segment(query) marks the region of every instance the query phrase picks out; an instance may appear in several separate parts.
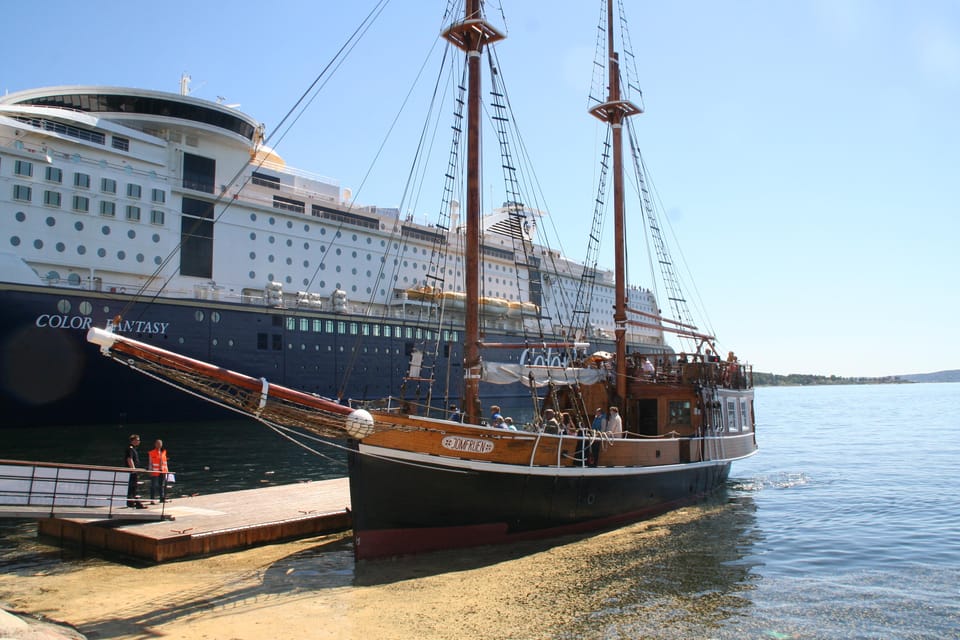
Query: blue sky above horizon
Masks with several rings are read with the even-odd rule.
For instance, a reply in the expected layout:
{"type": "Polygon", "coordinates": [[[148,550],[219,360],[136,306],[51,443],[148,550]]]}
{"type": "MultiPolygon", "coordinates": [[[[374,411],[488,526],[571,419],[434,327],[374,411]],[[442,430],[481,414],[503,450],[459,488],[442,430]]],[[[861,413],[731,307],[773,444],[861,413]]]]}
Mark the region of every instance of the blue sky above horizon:
{"type": "MultiPolygon", "coordinates": [[[[866,377],[960,369],[960,348],[954,334],[960,322],[958,237],[960,233],[960,3],[949,1],[798,0],[790,2],[680,0],[668,3],[625,0],[646,112],[634,122],[657,195],[684,253],[673,257],[692,277],[703,303],[722,350],[733,350],[761,371],[866,377]]],[[[376,2],[336,3],[279,0],[269,5],[249,1],[196,3],[174,0],[161,4],[94,0],[4,7],[10,29],[0,41],[0,92],[67,84],[103,84],[177,92],[181,73],[192,76],[192,96],[213,100],[220,96],[273,129],[376,2]]],[[[370,163],[441,28],[445,2],[392,0],[277,150],[291,166],[336,178],[367,204],[398,206],[421,120],[400,121],[368,178],[370,163]]],[[[596,128],[586,111],[600,2],[581,2],[562,11],[506,1],[489,6],[490,19],[507,30],[497,52],[545,201],[566,254],[581,259],[595,187],[596,128]]],[[[647,282],[647,257],[631,250],[631,281],[647,282]]],[[[421,220],[437,211],[437,199],[423,198],[412,212],[421,220]]]]}

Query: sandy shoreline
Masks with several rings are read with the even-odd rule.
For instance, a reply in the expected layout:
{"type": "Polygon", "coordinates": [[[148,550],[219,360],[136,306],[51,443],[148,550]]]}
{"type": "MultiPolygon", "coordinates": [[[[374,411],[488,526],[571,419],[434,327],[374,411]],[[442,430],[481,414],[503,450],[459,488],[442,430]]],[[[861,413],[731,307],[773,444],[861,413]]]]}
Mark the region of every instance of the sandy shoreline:
{"type": "Polygon", "coordinates": [[[370,639],[445,638],[547,638],[592,636],[586,614],[614,606],[625,581],[647,572],[655,561],[661,571],[677,536],[691,518],[703,518],[705,513],[680,511],[658,519],[590,537],[566,540],[554,547],[532,544],[443,553],[356,566],[348,533],[312,538],[186,561],[146,566],[101,559],[75,560],[40,569],[25,568],[0,576],[0,605],[74,627],[88,638],[260,639],[269,637],[370,639]]]}

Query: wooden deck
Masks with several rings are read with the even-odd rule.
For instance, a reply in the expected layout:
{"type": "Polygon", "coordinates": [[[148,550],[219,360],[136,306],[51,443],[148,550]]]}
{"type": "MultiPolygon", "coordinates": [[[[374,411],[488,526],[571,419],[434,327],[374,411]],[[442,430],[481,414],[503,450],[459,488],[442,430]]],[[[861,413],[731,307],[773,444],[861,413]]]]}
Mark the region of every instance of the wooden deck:
{"type": "Polygon", "coordinates": [[[255,545],[344,530],[351,527],[349,486],[347,477],[330,480],[182,498],[130,512],[136,519],[153,515],[153,521],[145,522],[141,520],[125,522],[114,513],[113,520],[63,517],[45,518],[38,521],[39,535],[65,546],[79,547],[83,551],[94,549],[159,562],[243,549],[255,545]]]}

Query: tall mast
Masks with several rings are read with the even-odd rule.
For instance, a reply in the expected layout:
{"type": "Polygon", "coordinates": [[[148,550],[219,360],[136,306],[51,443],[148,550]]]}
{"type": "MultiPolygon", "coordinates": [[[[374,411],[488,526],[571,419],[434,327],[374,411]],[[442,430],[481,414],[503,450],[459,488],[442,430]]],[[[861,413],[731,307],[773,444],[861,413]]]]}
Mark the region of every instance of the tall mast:
{"type": "Polygon", "coordinates": [[[641,108],[629,101],[621,100],[619,78],[619,59],[614,47],[613,11],[613,0],[607,0],[608,76],[608,94],[607,101],[591,109],[590,113],[602,121],[607,122],[612,129],[615,262],[615,305],[614,312],[616,343],[616,394],[621,403],[626,396],[627,385],[626,372],[626,327],[627,321],[625,235],[625,216],[622,135],[623,122],[628,117],[642,112],[641,108]]]}
{"type": "Polygon", "coordinates": [[[480,0],[466,0],[464,21],[452,25],[443,33],[443,37],[466,53],[468,66],[467,162],[466,227],[466,290],[464,362],[464,422],[478,423],[481,413],[479,395],[479,382],[481,361],[479,348],[480,264],[480,185],[481,73],[480,58],[484,45],[498,41],[505,37],[483,19],[480,0]]]}

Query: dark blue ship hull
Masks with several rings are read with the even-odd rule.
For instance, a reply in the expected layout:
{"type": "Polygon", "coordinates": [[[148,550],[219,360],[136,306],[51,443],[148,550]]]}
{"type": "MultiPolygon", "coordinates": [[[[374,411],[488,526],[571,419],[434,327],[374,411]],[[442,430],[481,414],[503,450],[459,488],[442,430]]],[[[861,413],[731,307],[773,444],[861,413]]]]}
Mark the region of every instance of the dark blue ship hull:
{"type": "MultiPolygon", "coordinates": [[[[422,328],[399,320],[203,300],[138,300],[125,294],[23,286],[0,285],[0,408],[5,426],[123,423],[198,420],[230,417],[231,413],[134,372],[100,355],[96,347],[85,341],[89,326],[103,327],[120,315],[119,333],[188,356],[292,388],[332,398],[371,400],[391,396],[426,401],[427,383],[407,380],[411,351],[427,347],[422,328]]],[[[434,376],[433,406],[458,403],[462,373],[462,328],[442,329],[434,369],[421,371],[420,377],[434,376]]],[[[503,402],[526,406],[531,402],[529,390],[518,384],[496,387],[495,396],[503,402]]],[[[503,350],[490,356],[505,362],[518,362],[520,350],[503,350]]],[[[523,342],[522,335],[489,334],[490,339],[501,342],[523,342]]]]}

